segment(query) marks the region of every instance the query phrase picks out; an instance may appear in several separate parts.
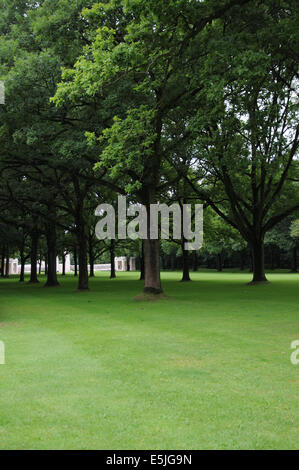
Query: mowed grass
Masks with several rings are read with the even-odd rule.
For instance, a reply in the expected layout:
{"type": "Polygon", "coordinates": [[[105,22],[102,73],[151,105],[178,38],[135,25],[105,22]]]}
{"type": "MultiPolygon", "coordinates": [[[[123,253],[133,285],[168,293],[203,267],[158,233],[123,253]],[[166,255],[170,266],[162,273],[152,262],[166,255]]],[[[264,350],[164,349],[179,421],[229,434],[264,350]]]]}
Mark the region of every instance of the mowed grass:
{"type": "Polygon", "coordinates": [[[163,273],[163,286],[170,299],[156,302],[135,302],[133,298],[143,290],[137,273],[119,273],[116,280],[110,281],[106,272],[92,281],[89,293],[76,293],[76,280],[72,277],[60,278],[61,288],[45,289],[42,282],[39,286],[21,285],[14,279],[0,281],[0,338],[6,345],[6,365],[0,365],[0,449],[299,449],[299,367],[290,363],[290,343],[299,338],[299,275],[283,274],[270,274],[271,285],[249,286],[250,274],[201,272],[192,275],[194,283],[179,283],[180,273],[163,273]]]}

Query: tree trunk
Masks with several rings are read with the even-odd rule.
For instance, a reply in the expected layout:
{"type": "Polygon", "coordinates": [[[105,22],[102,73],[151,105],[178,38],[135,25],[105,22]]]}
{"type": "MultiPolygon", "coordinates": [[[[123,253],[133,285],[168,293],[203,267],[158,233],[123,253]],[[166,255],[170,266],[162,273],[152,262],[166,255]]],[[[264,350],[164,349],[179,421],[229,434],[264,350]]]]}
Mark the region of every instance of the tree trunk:
{"type": "Polygon", "coordinates": [[[144,240],[142,240],[141,256],[140,261],[140,280],[143,281],[145,280],[145,272],[144,255],[144,240]]]}
{"type": "Polygon", "coordinates": [[[183,274],[181,282],[187,282],[191,281],[189,271],[189,253],[188,251],[184,249],[184,246],[186,241],[184,238],[182,241],[182,259],[183,265],[182,270],[183,268],[183,274]]]}
{"type": "Polygon", "coordinates": [[[48,263],[47,254],[45,257],[45,275],[47,275],[48,271],[48,263]]]}
{"type": "Polygon", "coordinates": [[[5,278],[9,278],[9,250],[7,250],[6,259],[5,274],[5,278]]]}
{"type": "Polygon", "coordinates": [[[2,249],[1,262],[1,277],[4,278],[5,276],[5,248],[2,249]]]}
{"type": "Polygon", "coordinates": [[[116,278],[115,265],[115,240],[112,239],[110,245],[110,262],[111,266],[110,275],[110,279],[114,279],[116,278]]]}
{"type": "Polygon", "coordinates": [[[293,247],[292,252],[292,267],[291,271],[292,273],[296,273],[298,272],[297,267],[297,247],[295,247],[297,246],[293,247]]]}
{"type": "Polygon", "coordinates": [[[39,282],[37,278],[37,263],[38,259],[37,254],[38,246],[39,234],[37,230],[34,230],[31,234],[31,256],[30,254],[31,262],[31,271],[29,283],[37,283],[39,282]]]}
{"type": "Polygon", "coordinates": [[[56,236],[56,227],[54,221],[55,214],[53,214],[53,217],[48,225],[47,223],[46,231],[47,247],[47,256],[48,264],[47,277],[47,281],[44,287],[55,287],[59,286],[57,279],[57,259],[56,236]]]}
{"type": "Polygon", "coordinates": [[[20,282],[24,282],[25,278],[25,259],[24,255],[21,254],[20,258],[21,262],[20,278],[19,280],[20,282]]]}
{"type": "Polygon", "coordinates": [[[162,290],[160,276],[160,244],[159,240],[152,240],[148,239],[144,241],[145,268],[145,284],[144,291],[145,293],[156,294],[162,293],[162,290]]]}
{"type": "Polygon", "coordinates": [[[260,283],[267,282],[266,275],[265,277],[264,256],[264,241],[265,240],[261,239],[260,240],[256,240],[252,242],[252,248],[253,270],[253,276],[252,283],[260,283]]]}
{"type": "Polygon", "coordinates": [[[25,264],[26,260],[24,251],[25,247],[24,248],[25,243],[24,242],[24,238],[23,238],[20,249],[20,258],[21,264],[20,277],[19,281],[22,282],[24,282],[25,276],[25,264]]]}
{"type": "Polygon", "coordinates": [[[65,276],[66,272],[65,274],[65,269],[66,257],[64,251],[62,254],[62,276],[65,276]]]}
{"type": "Polygon", "coordinates": [[[75,247],[74,250],[74,276],[77,277],[78,275],[78,254],[77,247],[75,247]]]}
{"type": "Polygon", "coordinates": [[[89,238],[89,257],[90,271],[89,275],[90,277],[94,277],[95,276],[94,271],[94,253],[93,249],[92,240],[93,239],[89,238]]]}
{"type": "Polygon", "coordinates": [[[222,256],[220,252],[218,255],[217,253],[217,270],[218,272],[222,272],[223,270],[222,260],[222,256]]]}
{"type": "Polygon", "coordinates": [[[85,291],[89,289],[88,263],[87,246],[87,242],[84,225],[80,222],[77,226],[77,234],[79,253],[78,259],[79,261],[79,270],[78,291],[85,291]]]}

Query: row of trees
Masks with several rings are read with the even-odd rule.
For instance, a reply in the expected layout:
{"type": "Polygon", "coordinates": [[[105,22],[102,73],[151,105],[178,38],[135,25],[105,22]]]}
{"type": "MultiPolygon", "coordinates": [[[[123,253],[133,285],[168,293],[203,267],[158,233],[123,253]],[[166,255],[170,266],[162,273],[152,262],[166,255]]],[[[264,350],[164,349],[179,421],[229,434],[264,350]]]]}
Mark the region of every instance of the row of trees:
{"type": "MultiPolygon", "coordinates": [[[[298,137],[296,89],[298,77],[297,33],[298,5],[297,1],[207,0],[201,2],[194,0],[112,0],[100,2],[89,0],[43,0],[39,2],[20,0],[1,0],[3,14],[0,23],[0,76],[5,83],[6,104],[0,107],[0,167],[1,241],[3,256],[8,256],[8,246],[18,246],[22,265],[30,255],[33,270],[31,277],[35,280],[40,236],[44,236],[47,245],[48,285],[56,285],[56,255],[70,249],[79,260],[79,290],[88,289],[88,256],[92,263],[108,250],[112,259],[123,240],[97,242],[94,232],[96,221],[94,210],[101,202],[116,204],[118,194],[127,195],[130,202],[149,206],[154,203],[203,203],[205,208],[205,235],[207,244],[218,246],[220,240],[231,239],[240,244],[240,251],[249,246],[253,262],[253,283],[265,282],[264,243],[284,221],[296,216],[299,206],[297,146],[298,137]],[[30,238],[30,249],[25,250],[30,238]]],[[[151,240],[149,234],[143,245],[133,242],[132,253],[142,250],[146,293],[161,293],[161,240],[151,240]]],[[[184,276],[187,280],[188,257],[181,242],[184,276]]]]}

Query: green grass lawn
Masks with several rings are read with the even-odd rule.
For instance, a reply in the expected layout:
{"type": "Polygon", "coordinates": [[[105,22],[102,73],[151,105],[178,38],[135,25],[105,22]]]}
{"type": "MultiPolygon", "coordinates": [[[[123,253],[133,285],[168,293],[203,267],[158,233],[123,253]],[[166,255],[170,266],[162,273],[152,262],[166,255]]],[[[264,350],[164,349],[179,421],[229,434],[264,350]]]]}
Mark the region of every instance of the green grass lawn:
{"type": "Polygon", "coordinates": [[[187,284],[178,282],[181,273],[163,273],[164,289],[171,299],[154,302],[136,302],[132,299],[141,292],[142,286],[137,273],[118,273],[118,279],[110,281],[106,272],[91,281],[91,292],[76,293],[74,277],[60,278],[61,288],[47,290],[41,286],[20,285],[16,279],[0,280],[0,338],[6,345],[6,365],[0,365],[0,449],[273,449],[299,448],[299,367],[290,363],[290,343],[299,338],[299,275],[270,274],[270,285],[248,286],[250,274],[205,272],[191,275],[195,282],[187,284]]]}

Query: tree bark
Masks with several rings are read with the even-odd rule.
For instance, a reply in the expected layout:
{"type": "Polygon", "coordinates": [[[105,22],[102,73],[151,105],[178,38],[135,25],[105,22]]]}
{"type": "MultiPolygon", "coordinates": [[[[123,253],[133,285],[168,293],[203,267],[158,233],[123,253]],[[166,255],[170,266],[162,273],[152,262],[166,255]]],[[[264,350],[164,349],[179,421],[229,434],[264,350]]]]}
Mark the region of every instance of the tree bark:
{"type": "Polygon", "coordinates": [[[19,281],[22,282],[24,282],[25,278],[25,259],[24,255],[21,254],[20,258],[21,260],[21,264],[20,277],[19,281]]]}
{"type": "Polygon", "coordinates": [[[65,267],[66,259],[65,252],[63,252],[62,255],[62,276],[65,276],[66,272],[65,274],[65,267]]]}
{"type": "Polygon", "coordinates": [[[217,253],[217,270],[218,272],[222,272],[223,271],[222,256],[220,252],[218,255],[217,253]]]}
{"type": "Polygon", "coordinates": [[[187,282],[191,281],[189,271],[189,253],[184,247],[186,241],[183,238],[182,243],[182,259],[183,265],[182,269],[183,271],[183,275],[181,281],[182,282],[187,282]]]}
{"type": "Polygon", "coordinates": [[[115,263],[115,241],[113,238],[110,243],[110,279],[114,279],[116,278],[115,263]]]}
{"type": "Polygon", "coordinates": [[[20,277],[19,281],[22,282],[24,282],[25,278],[25,264],[26,260],[25,253],[25,242],[24,237],[23,237],[20,248],[20,258],[21,264],[20,277]]]}
{"type": "Polygon", "coordinates": [[[5,278],[9,278],[9,249],[7,249],[6,258],[5,274],[5,278]]]}
{"type": "Polygon", "coordinates": [[[89,237],[89,260],[90,270],[89,275],[90,277],[94,277],[95,276],[94,271],[94,252],[93,248],[92,241],[91,237],[89,237]]]}
{"type": "Polygon", "coordinates": [[[267,279],[265,274],[264,259],[264,240],[262,239],[257,239],[259,240],[254,240],[251,245],[252,250],[253,268],[253,276],[252,283],[260,283],[267,282],[267,279]]]}
{"type": "Polygon", "coordinates": [[[291,271],[292,273],[296,273],[298,272],[297,267],[297,247],[295,247],[297,246],[293,247],[292,252],[292,267],[291,271]]]}
{"type": "Polygon", "coordinates": [[[85,291],[89,289],[88,263],[87,246],[87,240],[83,223],[77,224],[77,236],[79,252],[78,261],[79,259],[79,270],[78,291],[85,291]]]}
{"type": "Polygon", "coordinates": [[[143,281],[145,280],[145,272],[144,255],[144,240],[142,240],[141,256],[140,259],[140,280],[143,281]]]}
{"type": "Polygon", "coordinates": [[[74,250],[74,276],[77,277],[78,275],[78,260],[77,247],[75,247],[74,250]]]}
{"type": "Polygon", "coordinates": [[[2,248],[1,263],[1,277],[4,278],[5,276],[5,248],[2,248]]]}
{"type": "Polygon", "coordinates": [[[55,214],[52,210],[52,216],[50,222],[47,224],[46,229],[47,251],[48,268],[47,273],[47,281],[44,287],[55,287],[59,286],[57,278],[57,250],[56,235],[55,214]]]}
{"type": "Polygon", "coordinates": [[[29,283],[37,283],[39,282],[37,276],[37,264],[38,258],[37,254],[38,246],[39,234],[37,230],[35,228],[31,234],[31,256],[30,254],[31,262],[31,271],[29,283]]]}

